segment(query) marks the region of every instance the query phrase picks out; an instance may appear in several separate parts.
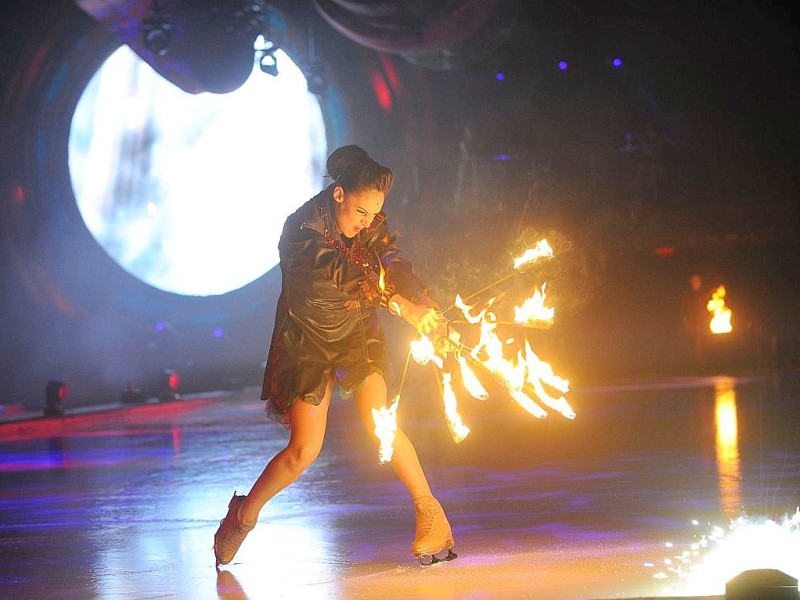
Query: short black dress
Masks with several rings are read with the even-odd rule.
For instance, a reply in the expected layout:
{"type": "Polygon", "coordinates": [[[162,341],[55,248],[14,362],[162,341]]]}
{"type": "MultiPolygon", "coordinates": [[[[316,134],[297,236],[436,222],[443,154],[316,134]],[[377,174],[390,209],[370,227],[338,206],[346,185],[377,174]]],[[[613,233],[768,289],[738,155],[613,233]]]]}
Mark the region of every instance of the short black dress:
{"type": "Polygon", "coordinates": [[[348,396],[373,373],[380,372],[386,377],[389,372],[389,362],[377,311],[395,292],[415,302],[426,303],[427,297],[424,286],[414,274],[410,263],[401,257],[393,236],[389,235],[386,215],[382,212],[351,241],[338,234],[334,216],[333,186],[329,186],[305,204],[286,220],[279,244],[282,290],[277,304],[275,322],[264,377],[261,398],[267,402],[267,415],[288,426],[288,413],[297,398],[318,405],[323,398],[329,376],[333,374],[343,393],[348,396]],[[381,266],[384,270],[384,284],[381,290],[380,278],[381,266]]]}

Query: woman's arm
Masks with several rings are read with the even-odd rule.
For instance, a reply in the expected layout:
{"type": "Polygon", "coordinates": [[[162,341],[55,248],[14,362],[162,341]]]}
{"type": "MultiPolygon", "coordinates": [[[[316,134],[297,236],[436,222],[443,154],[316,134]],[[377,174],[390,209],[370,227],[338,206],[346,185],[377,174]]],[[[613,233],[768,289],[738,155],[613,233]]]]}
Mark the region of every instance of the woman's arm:
{"type": "Polygon", "coordinates": [[[434,307],[417,304],[398,294],[394,294],[389,300],[388,307],[391,312],[401,317],[421,333],[426,335],[436,330],[444,324],[444,320],[434,307]]]}

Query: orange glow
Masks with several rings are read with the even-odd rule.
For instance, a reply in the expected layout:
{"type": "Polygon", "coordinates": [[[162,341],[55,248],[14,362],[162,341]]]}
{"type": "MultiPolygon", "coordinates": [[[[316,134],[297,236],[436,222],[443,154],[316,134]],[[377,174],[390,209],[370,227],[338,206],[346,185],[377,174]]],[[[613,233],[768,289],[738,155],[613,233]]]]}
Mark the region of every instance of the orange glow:
{"type": "Polygon", "coordinates": [[[724,285],[720,285],[712,294],[712,298],[707,302],[707,309],[712,315],[709,327],[712,333],[717,334],[729,333],[733,330],[731,322],[732,311],[725,304],[726,289],[724,285]]]}
{"type": "Polygon", "coordinates": [[[555,316],[555,308],[543,306],[547,295],[545,293],[546,283],[543,283],[540,289],[535,289],[533,295],[525,300],[521,307],[514,306],[515,316],[515,321],[523,326],[544,329],[552,327],[555,316]]]}
{"type": "Polygon", "coordinates": [[[554,255],[552,249],[545,238],[536,243],[535,247],[528,249],[520,256],[514,260],[514,268],[519,269],[524,266],[542,259],[551,259],[554,255]]]}

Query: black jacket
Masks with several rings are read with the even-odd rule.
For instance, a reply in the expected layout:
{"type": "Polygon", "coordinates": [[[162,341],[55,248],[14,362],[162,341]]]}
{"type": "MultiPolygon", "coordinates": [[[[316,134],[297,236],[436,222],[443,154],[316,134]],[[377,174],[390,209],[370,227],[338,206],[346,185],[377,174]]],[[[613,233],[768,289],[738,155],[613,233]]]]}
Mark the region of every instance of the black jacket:
{"type": "Polygon", "coordinates": [[[333,373],[345,393],[351,392],[370,374],[377,371],[386,375],[389,367],[382,333],[376,314],[377,309],[396,293],[418,303],[428,298],[424,286],[414,273],[411,264],[402,257],[394,238],[389,232],[385,212],[378,213],[371,224],[350,241],[339,236],[334,217],[333,186],[329,186],[305,204],[286,220],[279,244],[282,290],[278,303],[261,398],[270,401],[269,414],[282,421],[297,396],[317,405],[322,400],[329,373],[333,373]]]}

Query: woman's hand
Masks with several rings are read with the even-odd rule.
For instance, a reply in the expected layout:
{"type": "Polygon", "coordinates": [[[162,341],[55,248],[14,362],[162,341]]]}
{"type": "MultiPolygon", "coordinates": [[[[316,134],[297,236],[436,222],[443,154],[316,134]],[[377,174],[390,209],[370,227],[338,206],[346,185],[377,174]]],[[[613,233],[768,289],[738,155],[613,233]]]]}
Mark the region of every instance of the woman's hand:
{"type": "Polygon", "coordinates": [[[439,328],[442,323],[442,319],[435,309],[411,303],[411,309],[407,311],[407,315],[403,315],[405,319],[421,333],[426,335],[439,328]]]}
{"type": "Polygon", "coordinates": [[[391,300],[389,304],[391,310],[398,314],[419,332],[426,335],[440,328],[445,322],[442,316],[433,308],[414,303],[396,294],[391,300]]]}

